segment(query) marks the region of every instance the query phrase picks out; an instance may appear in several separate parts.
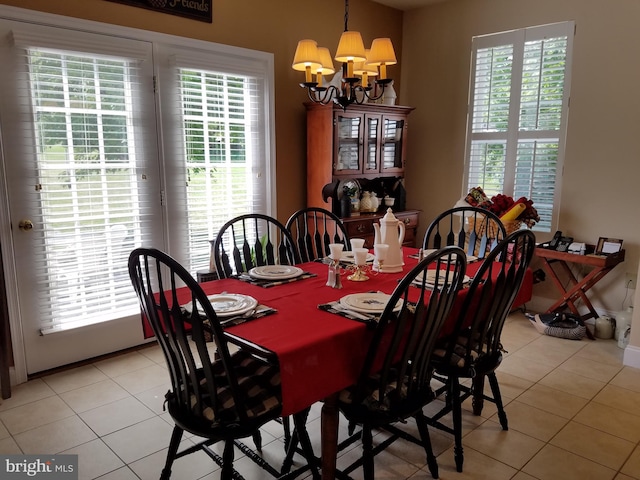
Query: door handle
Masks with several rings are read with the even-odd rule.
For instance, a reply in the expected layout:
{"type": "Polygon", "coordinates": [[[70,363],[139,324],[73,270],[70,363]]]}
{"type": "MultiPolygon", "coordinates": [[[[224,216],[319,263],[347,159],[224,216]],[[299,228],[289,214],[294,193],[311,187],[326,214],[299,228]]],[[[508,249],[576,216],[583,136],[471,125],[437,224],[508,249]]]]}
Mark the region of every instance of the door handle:
{"type": "Polygon", "coordinates": [[[21,220],[19,223],[19,229],[23,231],[28,231],[32,230],[34,226],[32,221],[27,219],[25,220],[21,220]]]}

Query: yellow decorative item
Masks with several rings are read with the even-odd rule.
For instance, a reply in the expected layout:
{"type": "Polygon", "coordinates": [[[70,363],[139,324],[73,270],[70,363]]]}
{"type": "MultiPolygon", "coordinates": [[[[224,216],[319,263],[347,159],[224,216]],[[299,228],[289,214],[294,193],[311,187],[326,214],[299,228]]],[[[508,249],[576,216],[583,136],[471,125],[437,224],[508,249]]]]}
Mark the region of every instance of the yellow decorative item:
{"type": "Polygon", "coordinates": [[[516,203],[506,212],[499,218],[503,223],[513,221],[517,219],[524,211],[526,209],[526,205],[522,203],[516,203]]]}
{"type": "MultiPolygon", "coordinates": [[[[521,223],[525,223],[528,228],[532,228],[536,223],[540,221],[540,217],[536,209],[533,205],[533,201],[523,196],[515,200],[510,196],[499,193],[494,195],[489,199],[483,190],[481,186],[470,189],[469,193],[455,205],[458,206],[463,206],[467,204],[490,211],[499,217],[509,231],[508,224],[512,222],[520,222],[517,227],[512,227],[513,230],[517,230],[521,225],[521,223]]],[[[479,227],[476,226],[476,232],[479,227]]]]}
{"type": "MultiPolygon", "coordinates": [[[[477,235],[482,235],[486,232],[487,238],[497,238],[498,232],[498,225],[492,221],[487,222],[479,214],[476,223],[473,217],[469,217],[467,218],[469,225],[469,230],[474,229],[477,235]]],[[[502,222],[508,235],[520,229],[523,222],[520,220],[514,220],[512,221],[502,222]]]]}

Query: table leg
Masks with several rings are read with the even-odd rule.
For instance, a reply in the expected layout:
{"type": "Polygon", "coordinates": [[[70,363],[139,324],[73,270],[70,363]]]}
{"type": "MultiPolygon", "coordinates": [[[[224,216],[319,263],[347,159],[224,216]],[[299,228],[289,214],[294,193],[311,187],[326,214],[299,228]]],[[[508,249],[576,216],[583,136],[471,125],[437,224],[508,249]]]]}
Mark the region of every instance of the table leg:
{"type": "MultiPolygon", "coordinates": [[[[580,316],[584,320],[598,317],[597,312],[585,293],[590,289],[614,267],[595,268],[580,281],[575,277],[569,267],[564,261],[560,260],[554,261],[560,265],[568,276],[571,287],[567,290],[560,280],[550,261],[543,259],[543,265],[550,275],[557,288],[563,296],[549,308],[546,312],[553,312],[560,311],[566,306],[576,315],[580,316]],[[590,312],[581,316],[574,302],[580,299],[590,312]]],[[[587,336],[591,339],[595,338],[587,328],[587,336]]]]}
{"type": "Polygon", "coordinates": [[[335,480],[337,452],[339,417],[339,413],[337,405],[338,399],[337,393],[330,396],[325,399],[321,410],[321,434],[322,480],[335,480]]]}
{"type": "MultiPolygon", "coordinates": [[[[567,295],[567,291],[555,270],[552,266],[551,262],[543,258],[543,265],[548,272],[554,284],[561,294],[561,298],[552,305],[548,310],[548,312],[560,311],[565,304],[574,314],[578,315],[578,309],[567,295]]],[[[569,275],[570,281],[572,280],[575,285],[576,280],[568,266],[563,262],[559,262],[559,264],[565,272],[569,275]]]]}
{"type": "Polygon", "coordinates": [[[586,292],[600,280],[610,269],[594,269],[579,282],[573,277],[573,287],[566,292],[565,297],[571,301],[576,301],[579,297],[590,312],[589,314],[582,315],[583,320],[590,318],[597,318],[598,314],[591,302],[586,295],[586,292]]]}
{"type": "MultiPolygon", "coordinates": [[[[564,294],[563,298],[570,307],[572,311],[575,315],[580,315],[575,303],[578,299],[579,296],[592,315],[595,311],[585,293],[587,289],[587,276],[580,282],[574,275],[567,263],[563,261],[559,261],[559,263],[563,268],[569,279],[570,289],[563,292],[564,294]]],[[[587,314],[586,316],[582,316],[583,320],[590,318],[587,314]]]]}

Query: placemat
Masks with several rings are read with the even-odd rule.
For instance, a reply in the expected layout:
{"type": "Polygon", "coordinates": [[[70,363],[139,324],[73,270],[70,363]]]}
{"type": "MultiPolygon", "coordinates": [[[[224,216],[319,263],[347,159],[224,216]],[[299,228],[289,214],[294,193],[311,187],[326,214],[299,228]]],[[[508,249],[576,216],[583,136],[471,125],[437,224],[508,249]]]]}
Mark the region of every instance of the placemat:
{"type": "Polygon", "coordinates": [[[380,317],[350,310],[342,306],[339,301],[335,301],[327,303],[318,305],[319,309],[342,316],[342,317],[361,322],[367,324],[368,327],[375,327],[380,317]]]}
{"type": "Polygon", "coordinates": [[[288,279],[278,280],[271,280],[257,279],[250,276],[249,274],[245,273],[239,275],[235,275],[230,277],[247,283],[265,288],[281,285],[294,282],[299,281],[317,276],[317,274],[309,272],[304,272],[297,277],[292,278],[288,279]]]}
{"type": "MultiPolygon", "coordinates": [[[[226,328],[244,323],[249,321],[267,316],[277,312],[277,310],[271,307],[261,304],[259,304],[254,310],[238,315],[230,317],[218,317],[220,325],[226,328]]],[[[206,341],[211,341],[210,333],[205,332],[206,341]]],[[[209,320],[204,320],[205,327],[209,325],[209,320]]],[[[188,316],[187,312],[182,308],[183,315],[188,316]]]]}
{"type": "Polygon", "coordinates": [[[272,314],[277,312],[277,310],[271,307],[265,305],[259,304],[253,312],[248,312],[244,314],[236,316],[225,318],[219,318],[220,323],[223,327],[227,327],[237,325],[254,319],[258,319],[272,314]]]}

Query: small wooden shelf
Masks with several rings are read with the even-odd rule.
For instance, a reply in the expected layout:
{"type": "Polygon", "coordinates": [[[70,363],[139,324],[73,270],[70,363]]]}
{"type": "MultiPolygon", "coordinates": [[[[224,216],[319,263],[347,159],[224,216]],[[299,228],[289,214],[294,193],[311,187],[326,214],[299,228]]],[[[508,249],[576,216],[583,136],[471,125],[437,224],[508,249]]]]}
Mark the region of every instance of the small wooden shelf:
{"type": "MultiPolygon", "coordinates": [[[[560,298],[550,306],[546,313],[560,312],[567,308],[573,313],[580,316],[585,320],[591,318],[597,318],[598,314],[587,296],[587,292],[610,271],[625,259],[625,250],[607,255],[583,255],[567,252],[563,252],[537,247],[534,254],[540,258],[546,270],[560,293],[560,298]],[[593,267],[589,273],[581,280],[577,279],[570,268],[569,263],[585,265],[593,267]],[[575,304],[577,300],[581,300],[588,309],[589,313],[581,316],[575,304]],[[565,286],[565,282],[560,279],[554,265],[558,266],[560,270],[569,278],[569,284],[565,286]]],[[[592,252],[594,246],[589,246],[592,252]]]]}

